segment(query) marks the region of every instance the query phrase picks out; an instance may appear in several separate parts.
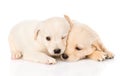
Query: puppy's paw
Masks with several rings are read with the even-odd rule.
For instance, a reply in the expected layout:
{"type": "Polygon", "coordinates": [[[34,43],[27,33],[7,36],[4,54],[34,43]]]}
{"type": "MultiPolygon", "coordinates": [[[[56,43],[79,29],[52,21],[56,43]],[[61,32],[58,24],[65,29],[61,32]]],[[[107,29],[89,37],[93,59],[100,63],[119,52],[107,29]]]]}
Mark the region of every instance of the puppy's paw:
{"type": "Polygon", "coordinates": [[[107,54],[103,52],[99,52],[95,54],[97,55],[95,57],[97,61],[104,61],[106,59],[107,55],[107,54]]]}
{"type": "Polygon", "coordinates": [[[16,52],[12,52],[11,57],[11,59],[20,59],[22,57],[22,53],[18,51],[16,52]]]}
{"type": "Polygon", "coordinates": [[[107,55],[106,53],[100,51],[96,51],[93,53],[89,56],[87,56],[91,59],[98,61],[104,61],[106,59],[107,55]]]}
{"type": "Polygon", "coordinates": [[[114,57],[113,53],[112,53],[108,51],[107,52],[106,51],[107,55],[106,59],[110,59],[114,58],[114,57]]]}
{"type": "Polygon", "coordinates": [[[46,64],[55,64],[56,63],[56,59],[49,57],[48,59],[47,57],[46,64]]]}

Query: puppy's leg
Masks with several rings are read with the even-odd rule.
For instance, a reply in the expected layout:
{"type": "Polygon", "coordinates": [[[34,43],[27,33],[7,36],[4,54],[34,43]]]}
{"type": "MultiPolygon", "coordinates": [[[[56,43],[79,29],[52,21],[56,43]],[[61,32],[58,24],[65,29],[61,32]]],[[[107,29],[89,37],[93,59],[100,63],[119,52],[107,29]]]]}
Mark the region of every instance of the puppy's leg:
{"type": "Polygon", "coordinates": [[[8,42],[9,40],[9,42],[11,53],[11,59],[19,59],[23,56],[22,55],[21,51],[18,51],[15,46],[13,41],[10,36],[8,42]]]}
{"type": "Polygon", "coordinates": [[[106,59],[107,55],[105,52],[99,51],[94,51],[93,53],[87,56],[88,58],[93,60],[100,61],[104,61],[106,59]]]}
{"type": "Polygon", "coordinates": [[[35,51],[31,52],[33,51],[29,51],[27,52],[23,52],[23,59],[26,60],[40,63],[51,64],[55,64],[56,63],[56,59],[53,58],[49,56],[44,53],[38,52],[33,52],[35,51]]]}
{"type": "Polygon", "coordinates": [[[105,58],[110,59],[114,58],[114,57],[113,53],[112,53],[106,49],[104,45],[102,44],[100,40],[96,41],[95,42],[93,45],[96,49],[96,50],[101,51],[107,54],[107,57],[105,58]]]}

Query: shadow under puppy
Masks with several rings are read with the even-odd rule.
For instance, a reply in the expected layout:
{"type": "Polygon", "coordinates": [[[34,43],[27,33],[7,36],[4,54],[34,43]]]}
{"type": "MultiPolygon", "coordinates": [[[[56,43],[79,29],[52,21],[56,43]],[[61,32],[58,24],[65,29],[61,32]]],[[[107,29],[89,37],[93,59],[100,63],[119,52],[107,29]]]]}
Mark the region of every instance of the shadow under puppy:
{"type": "Polygon", "coordinates": [[[56,63],[56,59],[55,59],[51,56],[60,56],[64,51],[66,47],[66,39],[68,32],[69,28],[70,28],[69,24],[65,19],[65,18],[58,17],[54,17],[43,21],[25,21],[20,23],[13,27],[9,35],[9,41],[11,53],[11,58],[14,59],[19,59],[21,58],[25,60],[36,62],[49,64],[53,64],[56,63]]]}
{"type": "Polygon", "coordinates": [[[96,32],[91,29],[91,28],[84,24],[78,23],[80,22],[73,21],[72,22],[68,16],[66,16],[66,18],[70,24],[71,26],[72,27],[70,32],[69,33],[68,39],[67,42],[67,46],[64,54],[61,55],[61,57],[63,60],[70,61],[76,61],[81,59],[86,58],[92,59],[98,61],[102,61],[106,59],[110,59],[113,58],[113,54],[107,50],[103,44],[102,43],[99,37],[96,33],[96,32]]]}

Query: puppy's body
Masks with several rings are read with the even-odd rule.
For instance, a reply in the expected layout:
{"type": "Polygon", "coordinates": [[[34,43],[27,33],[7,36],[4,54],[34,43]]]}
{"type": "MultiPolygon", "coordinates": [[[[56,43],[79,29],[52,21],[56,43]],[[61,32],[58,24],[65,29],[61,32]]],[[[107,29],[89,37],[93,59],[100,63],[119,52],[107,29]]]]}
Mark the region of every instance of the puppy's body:
{"type": "Polygon", "coordinates": [[[62,37],[66,36],[68,32],[69,28],[69,24],[66,22],[64,18],[54,17],[56,18],[51,18],[47,20],[41,22],[39,21],[25,21],[18,24],[11,30],[9,37],[9,42],[11,50],[13,60],[14,59],[18,59],[22,57],[24,60],[28,60],[36,62],[51,64],[52,63],[56,63],[56,60],[53,58],[49,56],[58,56],[64,52],[66,44],[66,38],[62,39],[62,37]],[[55,52],[53,52],[57,50],[55,49],[59,49],[59,51],[55,52]],[[49,39],[49,40],[46,39],[50,38],[49,39]]]}
{"type": "Polygon", "coordinates": [[[91,29],[91,28],[84,24],[78,23],[80,22],[72,21],[73,22],[73,26],[71,31],[69,35],[67,47],[65,52],[62,56],[62,58],[67,60],[70,61],[76,61],[80,59],[82,59],[86,57],[90,58],[91,59],[101,61],[105,59],[106,58],[111,58],[113,57],[112,53],[108,52],[106,48],[105,48],[101,42],[100,38],[99,37],[96,33],[96,32],[91,29]]]}
{"type": "Polygon", "coordinates": [[[26,21],[21,23],[20,23],[15,26],[10,33],[9,40],[13,42],[15,44],[13,44],[16,48],[16,50],[22,51],[24,54],[24,51],[37,50],[43,49],[43,47],[40,48],[38,44],[34,39],[34,31],[38,23],[41,23],[38,21],[26,21]]]}

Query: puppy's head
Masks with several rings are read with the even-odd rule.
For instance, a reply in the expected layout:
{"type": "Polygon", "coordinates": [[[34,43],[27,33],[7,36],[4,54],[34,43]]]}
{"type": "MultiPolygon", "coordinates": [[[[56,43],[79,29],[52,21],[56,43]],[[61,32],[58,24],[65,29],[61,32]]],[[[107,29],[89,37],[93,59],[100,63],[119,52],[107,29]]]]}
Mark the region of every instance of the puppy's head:
{"type": "Polygon", "coordinates": [[[91,42],[92,43],[94,39],[92,41],[92,37],[93,37],[87,28],[88,27],[79,26],[81,25],[74,24],[75,26],[74,25],[69,35],[67,43],[67,46],[64,54],[61,55],[61,57],[63,60],[72,61],[76,61],[80,59],[82,59],[88,55],[92,53],[94,48],[91,46],[91,42]]]}
{"type": "Polygon", "coordinates": [[[68,31],[70,27],[66,20],[64,18],[54,17],[55,18],[51,18],[47,20],[42,22],[37,28],[35,32],[35,39],[36,39],[40,42],[38,43],[42,43],[50,55],[56,56],[60,55],[64,52],[66,45],[66,40],[68,32],[68,31]]]}

